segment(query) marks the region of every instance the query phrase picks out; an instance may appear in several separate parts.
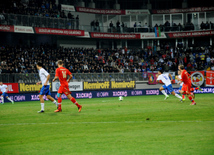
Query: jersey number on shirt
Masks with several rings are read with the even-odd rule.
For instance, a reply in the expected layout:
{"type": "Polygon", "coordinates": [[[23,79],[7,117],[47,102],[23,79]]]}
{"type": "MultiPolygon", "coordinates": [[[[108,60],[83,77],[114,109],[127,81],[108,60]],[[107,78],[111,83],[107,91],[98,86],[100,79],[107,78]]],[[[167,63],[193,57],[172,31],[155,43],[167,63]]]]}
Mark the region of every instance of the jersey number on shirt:
{"type": "Polygon", "coordinates": [[[64,78],[66,78],[66,71],[62,71],[63,77],[64,78]]]}
{"type": "Polygon", "coordinates": [[[167,80],[169,79],[165,76],[162,76],[167,80]]]}

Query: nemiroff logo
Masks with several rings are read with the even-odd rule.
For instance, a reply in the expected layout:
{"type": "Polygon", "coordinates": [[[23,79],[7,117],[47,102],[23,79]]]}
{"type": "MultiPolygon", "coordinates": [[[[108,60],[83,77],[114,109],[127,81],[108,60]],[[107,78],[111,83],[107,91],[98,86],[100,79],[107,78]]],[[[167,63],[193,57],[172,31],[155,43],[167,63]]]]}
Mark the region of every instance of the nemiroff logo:
{"type": "MultiPolygon", "coordinates": [[[[19,85],[20,92],[36,92],[40,91],[40,90],[42,87],[42,85],[31,84],[21,83],[19,85]]],[[[51,85],[50,86],[51,88],[51,85]]]]}
{"type": "Polygon", "coordinates": [[[106,81],[102,82],[84,82],[84,90],[89,90],[104,89],[110,89],[110,82],[109,81],[106,81]]]}
{"type": "Polygon", "coordinates": [[[111,81],[111,88],[114,89],[119,89],[124,88],[122,89],[127,88],[128,89],[135,88],[135,81],[125,81],[119,82],[115,81],[111,81]]]}

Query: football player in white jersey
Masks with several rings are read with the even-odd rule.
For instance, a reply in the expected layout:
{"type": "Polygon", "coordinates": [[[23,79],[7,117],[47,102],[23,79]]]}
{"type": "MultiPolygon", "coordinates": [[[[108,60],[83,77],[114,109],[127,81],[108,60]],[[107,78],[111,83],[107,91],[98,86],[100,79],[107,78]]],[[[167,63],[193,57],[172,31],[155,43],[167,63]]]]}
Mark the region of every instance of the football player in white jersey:
{"type": "Polygon", "coordinates": [[[8,97],[7,90],[8,92],[8,86],[3,84],[4,83],[0,82],[0,89],[2,93],[1,97],[2,103],[3,105],[4,103],[4,97],[6,97],[13,105],[14,103],[14,101],[8,97]]]}
{"type": "Polygon", "coordinates": [[[50,75],[43,67],[42,69],[42,63],[38,62],[37,65],[36,65],[39,72],[40,80],[42,81],[37,82],[37,85],[42,84],[42,88],[41,88],[39,96],[41,105],[41,110],[37,112],[39,113],[43,113],[44,111],[44,101],[43,97],[45,94],[47,98],[53,102],[56,106],[58,105],[56,101],[53,97],[51,97],[50,87],[49,83],[50,75]]]}
{"type": "Polygon", "coordinates": [[[160,80],[165,84],[163,86],[158,89],[165,95],[165,100],[169,98],[169,97],[165,91],[166,88],[171,94],[180,99],[180,101],[182,101],[182,97],[174,92],[174,89],[172,87],[172,83],[171,85],[172,78],[171,74],[167,73],[163,74],[163,70],[159,70],[158,73],[157,81],[161,81],[160,80]],[[171,77],[171,81],[170,79],[171,77]]]}

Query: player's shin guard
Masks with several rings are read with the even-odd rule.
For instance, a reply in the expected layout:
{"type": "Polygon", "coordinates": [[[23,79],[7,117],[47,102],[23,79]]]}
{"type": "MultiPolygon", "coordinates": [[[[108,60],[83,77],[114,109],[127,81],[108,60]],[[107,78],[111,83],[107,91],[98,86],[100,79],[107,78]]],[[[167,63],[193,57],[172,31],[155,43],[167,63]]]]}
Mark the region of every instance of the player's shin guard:
{"type": "Polygon", "coordinates": [[[70,100],[78,107],[80,107],[80,105],[79,105],[74,97],[71,97],[70,100]]]}

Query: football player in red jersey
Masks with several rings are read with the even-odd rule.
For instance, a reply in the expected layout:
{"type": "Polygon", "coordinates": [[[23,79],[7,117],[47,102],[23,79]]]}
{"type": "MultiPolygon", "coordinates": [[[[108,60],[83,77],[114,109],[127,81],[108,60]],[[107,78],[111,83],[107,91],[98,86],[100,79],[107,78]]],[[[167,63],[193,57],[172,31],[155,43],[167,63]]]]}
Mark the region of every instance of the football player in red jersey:
{"type": "Polygon", "coordinates": [[[80,112],[82,108],[82,106],[78,104],[78,103],[75,98],[71,96],[71,92],[69,90],[68,82],[71,80],[72,76],[71,72],[67,69],[63,67],[63,62],[64,61],[60,60],[57,62],[58,68],[57,67],[56,72],[55,76],[53,80],[53,82],[57,79],[59,79],[61,85],[60,86],[58,90],[57,96],[58,98],[58,109],[54,112],[60,112],[62,111],[61,106],[62,98],[61,100],[61,95],[64,93],[67,97],[69,99],[78,107],[79,111],[80,112]],[[69,76],[69,79],[67,79],[67,76],[69,76]]]}
{"type": "Polygon", "coordinates": [[[179,65],[178,68],[181,72],[181,78],[180,80],[184,83],[182,88],[180,92],[182,94],[186,94],[190,101],[192,102],[191,105],[196,105],[196,102],[194,100],[192,95],[191,94],[191,89],[192,91],[191,84],[191,79],[189,73],[185,70],[183,65],[179,65]]]}

